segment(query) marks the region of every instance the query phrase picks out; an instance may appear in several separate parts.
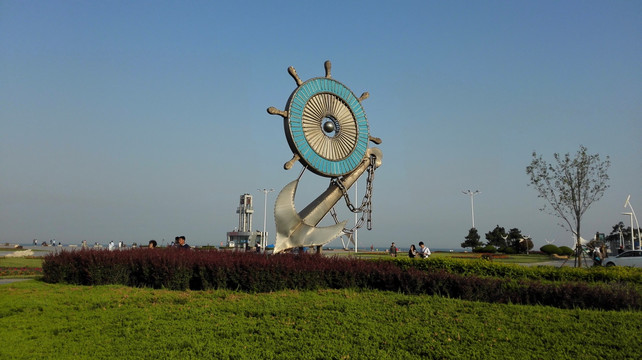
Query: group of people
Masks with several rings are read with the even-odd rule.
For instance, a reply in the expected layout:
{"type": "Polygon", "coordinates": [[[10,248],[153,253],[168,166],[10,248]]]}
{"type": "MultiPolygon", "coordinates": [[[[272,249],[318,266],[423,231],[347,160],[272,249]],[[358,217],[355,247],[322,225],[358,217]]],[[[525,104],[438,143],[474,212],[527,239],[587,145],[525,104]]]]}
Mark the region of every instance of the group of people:
{"type": "Polygon", "coordinates": [[[117,245],[115,244],[113,240],[109,242],[108,247],[109,250],[113,250],[117,247],[119,250],[124,248],[128,246],[122,241],[119,241],[117,245]]]}
{"type": "MultiPolygon", "coordinates": [[[[170,243],[169,247],[172,248],[172,247],[186,249],[190,249],[191,247],[187,244],[186,243],[186,237],[184,236],[176,236],[174,242],[170,243]]],[[[150,240],[148,246],[148,248],[155,248],[159,245],[158,244],[156,240],[150,240]]]]}
{"type": "MultiPolygon", "coordinates": [[[[43,241],[41,246],[45,247],[46,246],[56,246],[56,240],[54,239],[50,239],[48,243],[45,239],[45,241],[43,241]]],[[[34,246],[38,246],[38,241],[37,239],[33,239],[33,244],[34,246]]],[[[62,242],[60,242],[59,241],[58,246],[62,246],[62,242]]]]}
{"type": "MultiPolygon", "coordinates": [[[[186,238],[183,234],[183,236],[176,236],[174,241],[169,245],[170,249],[172,247],[185,249],[189,249],[191,248],[186,242],[186,238]]],[[[157,246],[157,242],[154,240],[150,240],[149,245],[150,248],[154,248],[157,246]]]]}
{"type": "Polygon", "coordinates": [[[418,245],[419,245],[419,249],[416,248],[414,244],[412,244],[409,250],[408,255],[410,258],[420,257],[421,258],[428,258],[431,254],[431,252],[429,248],[421,241],[418,245]]]}
{"type": "MultiPolygon", "coordinates": [[[[186,242],[186,236],[176,236],[175,241],[170,244],[169,247],[173,247],[185,249],[189,249],[191,248],[186,242]]],[[[108,250],[115,250],[117,246],[119,250],[127,246],[121,241],[116,245],[114,241],[110,241],[108,245],[108,250]]],[[[158,246],[158,242],[155,240],[150,240],[148,244],[148,248],[155,248],[158,246]]],[[[87,247],[85,239],[83,242],[82,247],[85,248],[87,247]]],[[[136,247],[135,243],[131,247],[136,247]]]]}
{"type": "MultiPolygon", "coordinates": [[[[422,240],[419,244],[419,248],[418,250],[414,244],[412,244],[408,252],[408,257],[411,258],[419,257],[422,258],[428,258],[431,254],[430,249],[425,245],[422,240]]],[[[389,250],[389,254],[394,257],[398,256],[397,255],[397,247],[393,241],[389,250]]]]}

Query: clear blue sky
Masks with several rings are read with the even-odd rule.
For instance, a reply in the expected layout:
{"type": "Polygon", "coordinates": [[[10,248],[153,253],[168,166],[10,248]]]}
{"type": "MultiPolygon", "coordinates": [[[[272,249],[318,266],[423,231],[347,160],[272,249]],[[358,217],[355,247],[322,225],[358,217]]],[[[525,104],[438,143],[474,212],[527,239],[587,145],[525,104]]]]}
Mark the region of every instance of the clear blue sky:
{"type": "MultiPolygon", "coordinates": [[[[571,234],[556,224],[559,220],[538,210],[542,204],[524,172],[534,150],[551,160],[553,153],[575,153],[581,144],[612,161],[610,189],[584,216],[582,237],[589,238],[597,231],[609,233],[613,224],[629,219],[621,215],[627,194],[639,215],[642,210],[642,1],[322,1],[202,1],[0,1],[0,243],[55,239],[66,243],[122,241],[139,243],[185,235],[191,245],[219,244],[237,224],[236,206],[242,193],[255,195],[255,229],[263,229],[263,195],[257,188],[280,189],[298,176],[300,165],[287,172],[281,166],[293,156],[285,138],[281,117],[267,114],[269,105],[282,109],[296,85],[285,69],[292,64],[303,80],[324,75],[323,62],[331,59],[334,77],[358,95],[367,90],[371,97],[363,102],[372,135],[381,138],[384,158],[374,182],[373,231],[359,231],[359,246],[388,246],[391,240],[404,247],[422,240],[434,248],[459,248],[471,225],[470,199],[461,190],[481,190],[475,198],[475,224],[482,236],[499,224],[507,229],[515,227],[532,236],[537,248],[554,238],[557,245],[571,245],[571,234]]],[[[327,187],[328,180],[309,173],[304,176],[295,202],[300,209],[327,187]]],[[[274,225],[272,209],[276,191],[268,196],[267,228],[273,243],[274,225]]]]}

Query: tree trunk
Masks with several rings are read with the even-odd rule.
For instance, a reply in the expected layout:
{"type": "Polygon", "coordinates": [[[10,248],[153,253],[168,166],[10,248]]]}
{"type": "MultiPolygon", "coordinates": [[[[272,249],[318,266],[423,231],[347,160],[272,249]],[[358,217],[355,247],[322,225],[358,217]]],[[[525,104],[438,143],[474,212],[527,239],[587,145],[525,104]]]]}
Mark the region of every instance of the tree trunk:
{"type": "Polygon", "coordinates": [[[581,262],[582,256],[581,258],[582,252],[582,248],[580,232],[580,224],[579,219],[576,224],[576,251],[577,267],[581,268],[582,266],[581,262]]]}

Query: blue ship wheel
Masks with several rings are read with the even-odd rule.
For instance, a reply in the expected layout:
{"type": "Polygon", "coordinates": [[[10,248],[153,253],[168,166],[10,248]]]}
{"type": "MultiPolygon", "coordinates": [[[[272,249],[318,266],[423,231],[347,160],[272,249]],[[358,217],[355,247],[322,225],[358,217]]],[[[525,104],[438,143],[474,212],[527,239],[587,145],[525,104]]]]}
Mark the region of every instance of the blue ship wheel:
{"type": "Polygon", "coordinates": [[[352,172],[361,162],[366,154],[369,138],[369,130],[366,115],[360,101],[368,97],[366,92],[358,99],[348,87],[330,77],[330,65],[329,61],[325,63],[326,71],[326,77],[314,78],[302,83],[291,66],[289,71],[299,86],[294,90],[287,103],[287,112],[269,108],[268,113],[283,115],[286,136],[291,149],[300,162],[318,175],[329,177],[338,177],[352,172]]]}

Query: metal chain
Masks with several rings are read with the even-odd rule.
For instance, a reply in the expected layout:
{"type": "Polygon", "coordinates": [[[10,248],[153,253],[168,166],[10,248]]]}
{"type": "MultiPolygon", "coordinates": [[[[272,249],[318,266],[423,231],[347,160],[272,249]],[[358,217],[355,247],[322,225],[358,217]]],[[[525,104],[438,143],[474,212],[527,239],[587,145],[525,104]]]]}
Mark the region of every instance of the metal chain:
{"type": "MultiPolygon", "coordinates": [[[[367,169],[368,174],[367,176],[366,191],[362,200],[361,204],[358,208],[354,206],[350,200],[347,189],[343,184],[340,179],[336,178],[332,180],[333,184],[337,185],[342,192],[348,208],[352,213],[361,213],[361,216],[351,229],[344,228],[344,234],[352,234],[357,229],[361,228],[366,221],[368,231],[372,229],[372,220],[371,216],[372,212],[372,203],[373,185],[376,159],[375,155],[371,155],[369,165],[367,169]]],[[[335,209],[333,207],[330,212],[336,223],[339,223],[335,209]]]]}

